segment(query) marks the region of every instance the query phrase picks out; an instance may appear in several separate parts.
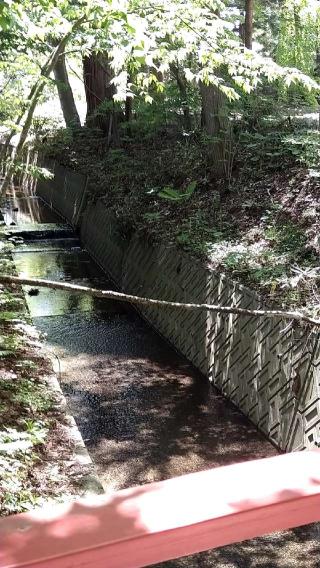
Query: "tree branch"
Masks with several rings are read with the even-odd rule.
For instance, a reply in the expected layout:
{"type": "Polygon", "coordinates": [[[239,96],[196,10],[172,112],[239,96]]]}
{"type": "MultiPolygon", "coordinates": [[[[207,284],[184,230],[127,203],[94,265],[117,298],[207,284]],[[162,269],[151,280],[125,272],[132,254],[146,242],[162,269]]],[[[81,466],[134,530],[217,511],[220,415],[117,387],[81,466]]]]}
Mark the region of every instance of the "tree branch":
{"type": "MultiPolygon", "coordinates": [[[[24,123],[20,133],[18,142],[12,153],[12,162],[9,166],[1,186],[0,197],[4,197],[11,181],[15,165],[21,154],[27,139],[37,104],[46,84],[46,79],[48,79],[55,66],[60,54],[64,52],[66,46],[71,38],[73,33],[88,19],[84,15],[75,22],[70,30],[65,34],[57,45],[52,51],[43,67],[42,68],[40,76],[32,87],[29,94],[28,101],[28,105],[19,116],[16,122],[16,125],[20,124],[26,112],[24,123]]],[[[14,131],[12,131],[5,143],[5,147],[8,147],[14,131]]]]}
{"type": "Polygon", "coordinates": [[[280,318],[290,320],[294,320],[315,326],[320,327],[320,320],[312,318],[300,312],[296,311],[267,310],[259,309],[249,309],[208,304],[200,304],[173,302],[164,300],[158,300],[107,290],[102,290],[79,285],[34,278],[27,278],[8,275],[0,275],[0,283],[7,283],[61,290],[76,293],[83,293],[95,297],[133,303],[134,304],[158,307],[168,307],[173,308],[199,311],[206,310],[210,312],[219,313],[228,315],[233,314],[254,317],[280,318]]]}

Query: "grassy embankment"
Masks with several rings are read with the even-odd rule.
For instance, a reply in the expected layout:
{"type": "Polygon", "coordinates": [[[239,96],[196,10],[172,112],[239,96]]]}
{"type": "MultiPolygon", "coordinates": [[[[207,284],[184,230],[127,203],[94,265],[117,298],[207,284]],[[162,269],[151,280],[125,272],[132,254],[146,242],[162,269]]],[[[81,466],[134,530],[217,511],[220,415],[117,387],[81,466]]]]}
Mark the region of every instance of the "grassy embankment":
{"type": "Polygon", "coordinates": [[[178,246],[203,259],[205,263],[256,290],[264,297],[267,303],[286,308],[299,308],[316,317],[320,314],[319,286],[320,268],[320,178],[317,169],[319,160],[319,133],[300,122],[286,121],[279,123],[266,120],[258,132],[241,131],[234,145],[233,174],[228,181],[218,182],[213,179],[206,161],[205,141],[196,133],[187,137],[169,129],[142,132],[133,130],[124,139],[119,148],[107,150],[105,139],[100,132],[84,129],[72,135],[69,131],[61,130],[47,136],[47,153],[63,164],[90,176],[91,199],[102,198],[118,220],[125,234],[137,230],[153,242],[178,246]]]}

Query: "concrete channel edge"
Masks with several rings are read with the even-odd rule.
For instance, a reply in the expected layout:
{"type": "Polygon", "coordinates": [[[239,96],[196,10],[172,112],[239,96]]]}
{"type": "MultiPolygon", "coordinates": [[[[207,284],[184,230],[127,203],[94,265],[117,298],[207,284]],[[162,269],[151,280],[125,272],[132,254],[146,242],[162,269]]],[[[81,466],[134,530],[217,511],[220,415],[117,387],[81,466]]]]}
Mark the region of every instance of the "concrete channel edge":
{"type": "MultiPolygon", "coordinates": [[[[234,316],[223,317],[218,314],[192,313],[177,309],[173,318],[170,309],[145,307],[140,310],[144,318],[199,370],[229,399],[275,444],[282,450],[289,451],[315,448],[320,440],[320,354],[319,335],[299,326],[289,326],[286,320],[234,316]]],[[[263,308],[263,302],[256,293],[220,274],[213,271],[175,247],[153,246],[135,234],[130,238],[123,238],[117,222],[102,201],[91,202],[86,199],[88,182],[85,176],[69,170],[54,162],[50,162],[45,165],[54,172],[54,179],[38,182],[37,193],[79,231],[82,242],[92,256],[124,292],[173,301],[235,305],[246,308],[263,308]]]]}
{"type": "MultiPolygon", "coordinates": [[[[63,393],[58,379],[59,369],[57,369],[57,364],[55,356],[47,350],[43,342],[41,347],[43,356],[51,362],[52,372],[47,378],[48,385],[51,387],[52,391],[56,393],[59,401],[55,407],[63,414],[68,432],[68,438],[73,441],[74,449],[72,459],[73,464],[81,471],[78,478],[78,483],[80,487],[80,492],[82,497],[104,493],[104,488],[96,472],[94,464],[86,447],[79,429],[73,416],[69,411],[68,405],[65,397],[63,393]],[[87,470],[84,474],[83,469],[87,470]]],[[[0,225],[4,227],[4,220],[0,211],[0,225]]]]}

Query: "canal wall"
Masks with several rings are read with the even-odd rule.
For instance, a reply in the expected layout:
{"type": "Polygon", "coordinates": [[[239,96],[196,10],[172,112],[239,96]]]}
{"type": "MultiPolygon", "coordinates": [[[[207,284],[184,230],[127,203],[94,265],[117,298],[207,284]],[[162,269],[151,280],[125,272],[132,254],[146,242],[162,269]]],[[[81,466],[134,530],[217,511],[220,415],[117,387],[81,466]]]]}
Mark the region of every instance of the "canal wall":
{"type": "Polygon", "coordinates": [[[52,207],[56,210],[76,228],[79,226],[80,218],[80,214],[84,207],[85,196],[86,192],[87,178],[81,174],[71,170],[68,170],[56,162],[51,160],[45,160],[44,167],[54,174],[52,178],[44,179],[38,182],[37,187],[37,193],[52,207]]]}
{"type": "MultiPolygon", "coordinates": [[[[314,447],[320,439],[320,351],[318,338],[310,329],[288,326],[288,320],[215,314],[206,311],[196,312],[179,309],[144,307],[139,309],[145,319],[155,328],[198,369],[262,431],[282,450],[289,451],[314,447]]],[[[67,170],[56,164],[51,164],[54,174],[54,181],[38,183],[38,193],[80,231],[82,242],[94,258],[114,280],[122,291],[147,297],[173,301],[217,304],[247,308],[263,307],[258,295],[221,274],[211,270],[179,249],[153,245],[135,235],[129,238],[123,236],[114,217],[101,201],[86,202],[86,177],[67,170]]]]}

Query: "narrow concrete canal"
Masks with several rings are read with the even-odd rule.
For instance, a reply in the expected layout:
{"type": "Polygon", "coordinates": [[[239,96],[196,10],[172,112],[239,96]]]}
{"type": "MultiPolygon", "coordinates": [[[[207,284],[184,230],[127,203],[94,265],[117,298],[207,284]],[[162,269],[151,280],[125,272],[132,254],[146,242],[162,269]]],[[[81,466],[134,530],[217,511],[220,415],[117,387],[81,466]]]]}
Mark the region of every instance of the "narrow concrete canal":
{"type": "MultiPolygon", "coordinates": [[[[25,287],[27,302],[36,327],[46,334],[48,347],[54,352],[59,362],[60,383],[106,492],[152,481],[156,481],[199,470],[245,460],[274,455],[277,451],[256,428],[144,322],[132,307],[112,301],[99,300],[65,292],[43,289],[30,294],[30,287],[25,287]]],[[[114,286],[81,246],[76,236],[62,228],[61,221],[43,202],[36,198],[9,200],[6,211],[6,223],[18,234],[22,232],[24,238],[16,247],[14,255],[17,269],[20,275],[66,281],[108,289],[114,286]]],[[[227,547],[208,553],[166,563],[166,567],[193,566],[205,568],[211,566],[226,568],[320,567],[317,555],[320,550],[319,534],[314,526],[227,547]]]]}

